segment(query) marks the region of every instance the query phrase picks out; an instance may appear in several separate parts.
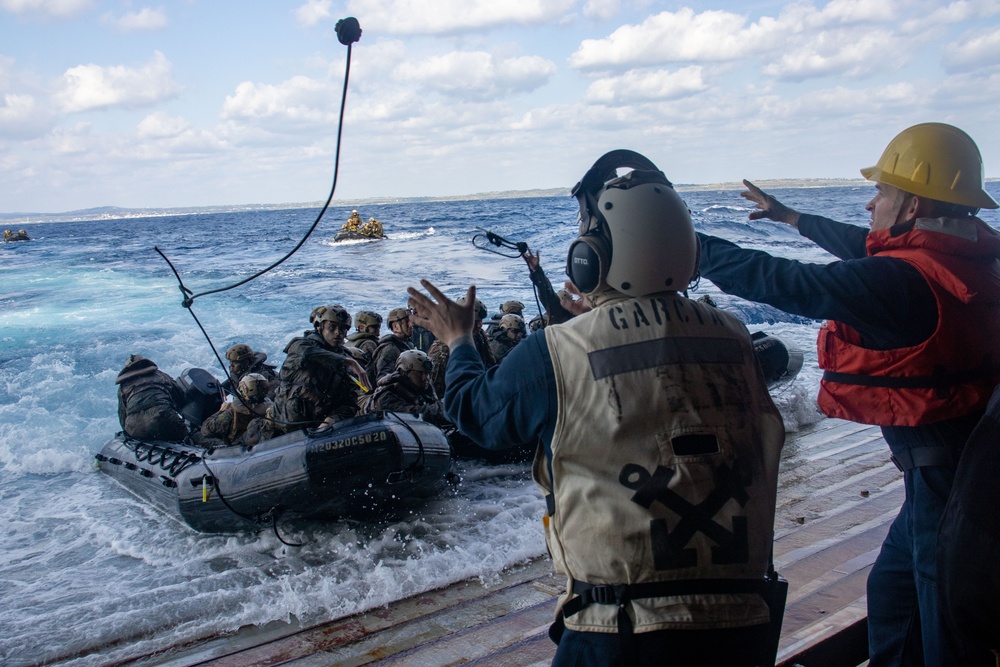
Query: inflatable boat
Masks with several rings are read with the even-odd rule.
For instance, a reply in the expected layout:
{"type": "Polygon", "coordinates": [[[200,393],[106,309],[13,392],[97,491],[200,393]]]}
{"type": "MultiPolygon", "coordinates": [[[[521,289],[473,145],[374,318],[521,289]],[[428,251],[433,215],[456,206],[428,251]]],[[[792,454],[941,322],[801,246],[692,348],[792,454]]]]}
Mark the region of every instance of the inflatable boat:
{"type": "Polygon", "coordinates": [[[441,492],[451,477],[452,451],[445,434],[435,426],[406,414],[374,413],[341,422],[329,428],[294,432],[248,447],[235,446],[206,449],[185,443],[140,441],[121,433],[107,442],[96,457],[97,467],[133,493],[200,532],[233,532],[256,527],[276,526],[279,518],[332,519],[342,517],[379,518],[441,492]]]}
{"type": "Polygon", "coordinates": [[[334,242],[338,242],[348,240],[356,240],[377,241],[389,238],[384,233],[381,237],[376,237],[352,231],[342,230],[337,232],[334,238],[334,242]]]}

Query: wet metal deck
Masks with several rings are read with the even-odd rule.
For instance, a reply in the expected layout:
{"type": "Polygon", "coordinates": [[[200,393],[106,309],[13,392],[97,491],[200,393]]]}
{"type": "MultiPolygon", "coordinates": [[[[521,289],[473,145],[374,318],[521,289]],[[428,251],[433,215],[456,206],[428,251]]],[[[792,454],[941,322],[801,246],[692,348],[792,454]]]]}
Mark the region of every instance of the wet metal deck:
{"type": "MultiPolygon", "coordinates": [[[[782,459],[776,519],[775,565],[790,585],[778,659],[779,664],[790,664],[824,641],[824,659],[808,665],[859,664],[833,660],[827,647],[840,639],[864,637],[865,582],[880,545],[903,499],[902,477],[888,459],[887,449],[877,428],[829,419],[788,437],[782,459]]],[[[169,651],[131,664],[139,665],[246,667],[250,665],[338,666],[443,665],[488,665],[492,667],[548,665],[555,651],[546,634],[563,581],[553,577],[549,560],[542,558],[504,574],[503,583],[486,588],[476,581],[463,582],[359,615],[308,628],[281,623],[243,630],[235,635],[169,651]]],[[[832,652],[843,656],[842,647],[832,652]]]]}

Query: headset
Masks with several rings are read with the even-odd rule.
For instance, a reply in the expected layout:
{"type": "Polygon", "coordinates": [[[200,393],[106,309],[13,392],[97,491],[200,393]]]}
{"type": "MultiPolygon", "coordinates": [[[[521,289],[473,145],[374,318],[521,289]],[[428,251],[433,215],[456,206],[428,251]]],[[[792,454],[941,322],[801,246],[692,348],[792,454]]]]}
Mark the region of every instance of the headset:
{"type": "Polygon", "coordinates": [[[579,201],[579,236],[571,243],[567,256],[566,274],[582,293],[591,293],[604,283],[617,290],[633,296],[664,290],[684,290],[696,271],[699,246],[691,225],[689,211],[669,180],[648,158],[634,151],[619,149],[607,153],[597,160],[570,193],[579,201]],[[646,259],[637,266],[620,266],[613,270],[613,228],[608,219],[613,209],[619,218],[639,217],[647,220],[629,220],[628,231],[620,230],[619,244],[627,247],[627,254],[646,259]],[[623,192],[641,186],[653,186],[636,190],[634,195],[622,197],[623,192]],[[621,177],[616,173],[619,168],[633,169],[621,177]],[[677,271],[658,271],[659,267],[669,265],[677,271]],[[648,264],[652,259],[658,267],[650,272],[648,264]],[[670,224],[669,220],[680,220],[681,226],[670,224]],[[690,256],[695,256],[694,266],[690,266],[690,256]],[[636,239],[638,229],[646,232],[636,239]],[[655,214],[650,224],[650,211],[655,214]],[[662,262],[656,256],[662,252],[662,262]]]}

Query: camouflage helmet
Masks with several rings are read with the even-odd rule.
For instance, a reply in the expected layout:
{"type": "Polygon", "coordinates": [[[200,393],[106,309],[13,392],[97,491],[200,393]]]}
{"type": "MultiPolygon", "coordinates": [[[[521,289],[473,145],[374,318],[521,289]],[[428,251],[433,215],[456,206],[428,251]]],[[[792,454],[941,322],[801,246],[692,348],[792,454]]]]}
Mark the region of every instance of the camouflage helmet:
{"type": "MultiPolygon", "coordinates": [[[[481,321],[486,319],[488,312],[486,307],[481,300],[477,298],[475,302],[475,318],[481,321]]],[[[466,305],[466,298],[463,296],[455,302],[459,305],[466,305]]]]}
{"type": "Polygon", "coordinates": [[[429,358],[427,354],[419,350],[414,349],[402,352],[397,359],[395,369],[400,372],[419,371],[430,372],[433,368],[433,363],[429,358]]]}
{"type": "Polygon", "coordinates": [[[357,313],[354,319],[356,327],[361,330],[369,326],[381,326],[383,319],[379,313],[373,311],[363,310],[357,313]]]}
{"type": "Polygon", "coordinates": [[[228,350],[227,349],[225,356],[228,361],[238,361],[253,358],[254,352],[250,346],[242,343],[232,345],[228,350]]]}
{"type": "Polygon", "coordinates": [[[522,302],[515,300],[509,300],[500,305],[500,312],[505,315],[508,314],[522,315],[524,309],[524,305],[522,302]]]}
{"type": "Polygon", "coordinates": [[[266,396],[269,388],[267,379],[262,375],[258,373],[248,373],[239,382],[238,387],[238,391],[243,400],[250,404],[260,403],[266,396]]]}
{"type": "Polygon", "coordinates": [[[386,320],[387,324],[391,324],[394,322],[409,318],[410,314],[410,310],[405,307],[399,307],[391,310],[386,320]]]}
{"type": "Polygon", "coordinates": [[[309,319],[310,324],[315,325],[318,319],[326,309],[327,307],[326,305],[322,305],[316,307],[311,311],[309,319]]]}
{"type": "Polygon", "coordinates": [[[523,332],[525,331],[524,319],[519,315],[511,313],[503,316],[500,320],[498,325],[501,329],[508,330],[514,329],[523,332]]]}
{"type": "Polygon", "coordinates": [[[332,304],[324,307],[323,311],[318,315],[314,324],[319,326],[323,322],[328,321],[336,323],[345,331],[349,331],[352,323],[352,318],[346,308],[338,304],[332,304]]]}
{"type": "Polygon", "coordinates": [[[158,368],[155,362],[140,355],[132,354],[126,361],[124,366],[117,376],[115,383],[120,384],[128,380],[144,375],[154,373],[158,368]]]}

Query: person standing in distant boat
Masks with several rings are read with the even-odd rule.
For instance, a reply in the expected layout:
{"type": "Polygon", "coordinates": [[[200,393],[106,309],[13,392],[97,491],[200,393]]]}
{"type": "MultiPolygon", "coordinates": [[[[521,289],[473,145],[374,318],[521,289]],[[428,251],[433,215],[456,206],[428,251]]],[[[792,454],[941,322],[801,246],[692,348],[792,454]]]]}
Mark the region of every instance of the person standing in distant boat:
{"type": "Polygon", "coordinates": [[[702,274],[725,292],[811,318],[828,320],[818,335],[819,364],[823,370],[818,405],[829,416],[880,426],[894,462],[904,475],[905,499],[869,575],[867,592],[870,667],[910,664],[973,666],[995,664],[988,652],[964,645],[943,624],[936,583],[935,550],[938,526],[963,446],[981,416],[1000,377],[996,348],[1000,333],[1000,234],[975,217],[979,209],[999,207],[984,189],[982,158],[974,141],[960,129],[942,123],[925,123],[905,129],[890,142],[875,166],[860,170],[863,176],[875,183],[876,195],[865,207],[871,214],[870,230],[790,209],[746,180],[743,195],[758,207],[749,217],[786,223],[842,260],[826,264],[805,264],[742,248],[722,239],[700,234],[702,274]]]}
{"type": "Polygon", "coordinates": [[[118,393],[118,417],[124,433],[128,436],[142,440],[181,441],[189,434],[188,425],[178,412],[183,402],[183,392],[175,380],[160,370],[153,361],[140,355],[132,354],[117,377],[118,393]]]}
{"type": "Polygon", "coordinates": [[[352,211],[347,221],[342,227],[342,231],[358,233],[362,224],[362,220],[357,210],[352,210],[352,211]]]}
{"type": "Polygon", "coordinates": [[[417,323],[430,328],[450,350],[444,412],[462,433],[484,448],[497,449],[539,442],[532,473],[547,502],[543,525],[554,568],[568,579],[550,635],[558,645],[553,667],[674,664],[689,667],[746,667],[773,663],[777,638],[772,629],[767,575],[772,544],[778,464],[785,435],[782,420],[767,391],[746,327],[736,318],[681,295],[697,274],[697,242],[688,209],[665,176],[646,158],[631,151],[615,151],[600,158],[573,192],[581,204],[580,235],[570,246],[567,271],[594,308],[563,324],[550,325],[520,342],[498,368],[486,370],[473,341],[475,287],[469,287],[464,306],[450,300],[428,281],[420,281],[428,294],[409,288],[417,323]],[[634,168],[620,177],[618,168],[634,168]]]}

